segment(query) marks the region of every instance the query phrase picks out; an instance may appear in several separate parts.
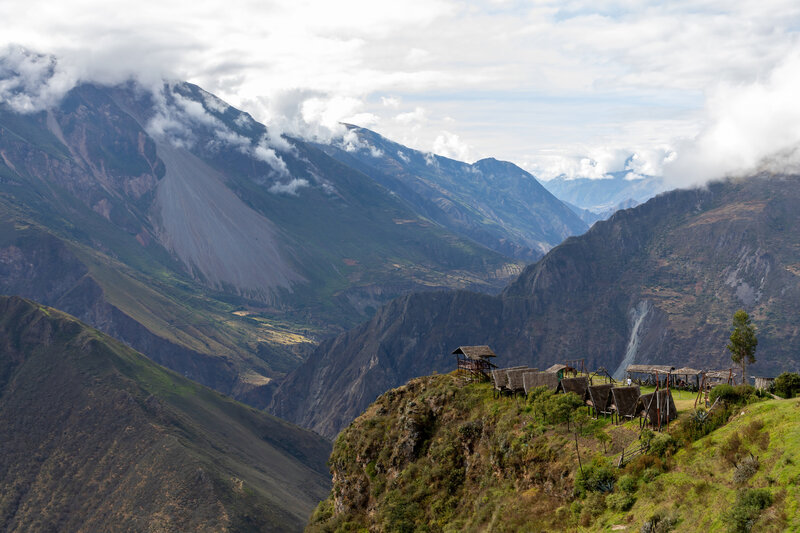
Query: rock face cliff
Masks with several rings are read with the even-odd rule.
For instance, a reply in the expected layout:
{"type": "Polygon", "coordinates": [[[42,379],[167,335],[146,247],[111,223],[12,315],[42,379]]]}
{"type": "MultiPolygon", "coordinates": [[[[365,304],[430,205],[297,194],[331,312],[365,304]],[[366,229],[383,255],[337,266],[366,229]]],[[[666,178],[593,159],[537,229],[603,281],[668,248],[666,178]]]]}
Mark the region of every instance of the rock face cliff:
{"type": "Polygon", "coordinates": [[[728,368],[731,364],[725,348],[734,311],[743,307],[750,312],[758,331],[759,347],[753,372],[769,374],[800,366],[800,332],[795,321],[800,307],[800,236],[795,230],[800,224],[800,176],[765,176],[713,184],[704,189],[675,191],[658,196],[637,208],[621,211],[580,237],[572,237],[527,269],[497,297],[465,292],[417,294],[402,297],[381,308],[372,320],[324,344],[279,387],[271,407],[273,413],[332,437],[379,394],[416,376],[453,369],[455,362],[450,354],[458,345],[490,344],[498,355],[497,365],[525,364],[539,368],[567,360],[584,359],[588,368],[606,367],[611,373],[633,362],[728,368]]]}
{"type": "Polygon", "coordinates": [[[16,297],[0,297],[0,435],[0,528],[4,531],[253,531],[300,531],[316,503],[326,495],[330,485],[325,464],[331,445],[321,437],[244,406],[157,365],[144,356],[59,311],[16,297]]]}

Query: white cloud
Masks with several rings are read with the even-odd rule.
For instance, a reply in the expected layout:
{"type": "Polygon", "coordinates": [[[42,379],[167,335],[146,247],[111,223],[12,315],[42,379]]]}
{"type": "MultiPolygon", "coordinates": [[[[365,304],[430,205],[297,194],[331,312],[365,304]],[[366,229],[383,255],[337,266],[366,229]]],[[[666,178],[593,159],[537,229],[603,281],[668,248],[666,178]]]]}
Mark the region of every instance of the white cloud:
{"type": "Polygon", "coordinates": [[[420,107],[416,107],[413,111],[400,113],[393,117],[395,121],[405,126],[415,125],[423,123],[427,120],[425,108],[420,107]]]}
{"type": "Polygon", "coordinates": [[[300,178],[296,178],[284,183],[275,183],[268,189],[270,193],[280,194],[297,195],[298,189],[309,186],[309,182],[305,179],[300,178]]]}
{"type": "Polygon", "coordinates": [[[696,138],[682,145],[674,162],[667,166],[667,176],[675,185],[687,185],[727,176],[740,176],[764,170],[771,172],[800,172],[800,50],[789,55],[764,81],[741,85],[722,84],[709,96],[706,107],[707,124],[696,138]]]}
{"type": "Polygon", "coordinates": [[[447,131],[442,131],[435,139],[433,145],[433,152],[440,155],[461,161],[470,162],[471,156],[471,150],[469,146],[461,140],[459,136],[447,131]]]}
{"type": "MultiPolygon", "coordinates": [[[[3,28],[0,46],[13,43],[60,57],[51,77],[45,64],[33,62],[0,84],[0,99],[18,109],[34,110],[49,105],[79,80],[116,83],[135,75],[142,85],[157,87],[163,79],[193,81],[269,125],[271,134],[266,146],[278,152],[291,149],[280,133],[326,141],[343,135],[339,121],[350,120],[423,151],[437,144],[452,155],[460,152],[441,131],[470,141],[471,155],[494,156],[547,172],[586,173],[601,177],[618,162],[617,153],[639,154],[629,170],[637,175],[660,171],[667,153],[690,150],[680,161],[705,172],[751,165],[781,168],[793,155],[763,160],[766,141],[781,141],[767,132],[752,146],[723,155],[723,148],[743,140],[725,135],[719,107],[760,100],[751,87],[760,84],[769,90],[770,73],[800,42],[800,4],[792,0],[589,2],[582,0],[541,0],[531,3],[495,0],[463,3],[452,0],[413,0],[391,4],[365,0],[274,2],[230,1],[224,10],[208,2],[143,0],[126,6],[97,0],[6,0],[0,4],[0,20],[14,21],[3,28]],[[675,138],[694,136],[706,124],[695,145],[676,145],[675,138]],[[702,123],[705,94],[708,118],[702,123]]],[[[166,115],[150,126],[178,134],[181,123],[166,115]]],[[[774,101],[788,108],[774,114],[785,131],[781,117],[794,117],[795,101],[779,98],[774,101]]],[[[764,130],[757,119],[736,112],[728,115],[733,122],[764,130]]],[[[792,154],[791,146],[782,146],[781,154],[792,154]]],[[[210,101],[204,106],[212,111],[219,102],[210,101]]]]}
{"type": "Polygon", "coordinates": [[[74,73],[64,69],[53,57],[31,52],[21,47],[8,45],[4,50],[0,50],[0,103],[4,103],[17,112],[27,113],[37,111],[51,106],[58,102],[68,90],[72,88],[78,81],[74,73]]]}

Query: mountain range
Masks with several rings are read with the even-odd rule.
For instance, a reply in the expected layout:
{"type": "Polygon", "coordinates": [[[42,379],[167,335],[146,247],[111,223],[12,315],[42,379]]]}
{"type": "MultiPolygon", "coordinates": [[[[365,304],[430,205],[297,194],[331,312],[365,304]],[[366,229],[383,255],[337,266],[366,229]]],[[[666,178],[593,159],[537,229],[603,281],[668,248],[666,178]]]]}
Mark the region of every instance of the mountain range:
{"type": "MultiPolygon", "coordinates": [[[[266,405],[276,381],[298,365],[317,340],[356,325],[393,297],[414,291],[462,288],[495,293],[523,269],[522,258],[537,256],[569,234],[584,231],[585,225],[529,175],[512,165],[489,160],[472,166],[439,157],[435,176],[413,177],[417,167],[407,167],[400,176],[381,167],[380,158],[368,166],[354,153],[272,133],[252,118],[192,84],[174,83],[147,90],[133,82],[113,87],[85,84],[74,87],[54,109],[21,115],[0,104],[0,293],[22,295],[69,312],[191,379],[256,405],[266,405]],[[470,202],[467,192],[479,193],[478,185],[443,187],[439,198],[401,195],[402,183],[457,183],[462,176],[475,176],[482,191],[495,181],[528,187],[524,202],[515,199],[505,219],[498,196],[465,216],[463,225],[453,222],[470,202]],[[454,216],[440,220],[431,214],[437,201],[458,203],[454,216]]],[[[375,144],[381,138],[362,130],[375,144]]]]}
{"type": "Polygon", "coordinates": [[[633,207],[646,201],[669,188],[663,178],[656,176],[643,176],[626,170],[608,173],[604,178],[594,179],[578,177],[572,178],[561,176],[542,182],[545,188],[563,201],[574,207],[576,211],[581,214],[584,220],[591,220],[593,214],[600,219],[606,219],[618,209],[633,207]]]}
{"type": "Polygon", "coordinates": [[[732,364],[726,348],[733,311],[742,307],[750,313],[759,333],[758,360],[752,372],[772,374],[800,366],[800,335],[794,321],[800,309],[800,238],[795,230],[800,224],[800,176],[763,176],[711,184],[703,189],[678,190],[660,195],[638,207],[617,212],[609,220],[596,223],[586,234],[568,239],[526,270],[498,296],[462,291],[420,293],[403,296],[382,307],[370,321],[320,345],[308,359],[285,379],[271,401],[274,414],[328,436],[334,436],[381,393],[414,377],[453,370],[456,361],[450,354],[457,346],[489,344],[498,355],[499,366],[522,364],[540,368],[581,358],[590,371],[602,367],[618,375],[631,362],[727,369],[732,364]]]}
{"type": "Polygon", "coordinates": [[[364,128],[348,126],[348,131],[340,142],[319,146],[328,154],[347,165],[360,170],[410,204],[416,212],[452,231],[505,255],[530,262],[540,258],[543,254],[569,236],[583,233],[588,226],[561,201],[551,194],[529,173],[511,163],[489,158],[470,164],[408,148],[364,128]]]}

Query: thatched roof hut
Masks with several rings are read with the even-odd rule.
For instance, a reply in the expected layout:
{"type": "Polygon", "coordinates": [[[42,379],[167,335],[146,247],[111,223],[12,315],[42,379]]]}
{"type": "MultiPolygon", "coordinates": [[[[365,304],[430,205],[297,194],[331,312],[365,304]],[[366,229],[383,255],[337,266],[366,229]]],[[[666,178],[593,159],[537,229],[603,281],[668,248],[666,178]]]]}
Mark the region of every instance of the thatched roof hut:
{"type": "Polygon", "coordinates": [[[522,366],[516,366],[518,367],[513,367],[501,369],[493,369],[491,373],[493,385],[495,390],[500,391],[508,391],[508,371],[513,370],[520,369],[524,369],[528,367],[522,366]]]}
{"type": "Polygon", "coordinates": [[[750,376],[754,381],[754,385],[756,389],[768,390],[773,384],[776,378],[774,377],[750,376]]]}
{"type": "Polygon", "coordinates": [[[554,364],[544,371],[549,372],[556,374],[559,380],[564,378],[566,371],[570,368],[566,365],[562,364],[554,364]]]}
{"type": "Polygon", "coordinates": [[[562,392],[566,393],[573,392],[577,394],[584,402],[588,396],[588,391],[589,383],[588,378],[584,376],[579,377],[571,378],[565,378],[560,381],[556,389],[556,392],[562,392]]]}
{"type": "Polygon", "coordinates": [[[667,365],[651,365],[637,364],[633,364],[626,367],[626,372],[630,374],[634,373],[641,374],[665,374],[672,373],[675,369],[674,367],[667,365]]]}
{"type": "Polygon", "coordinates": [[[560,382],[556,373],[547,371],[540,372],[527,371],[523,373],[523,383],[526,395],[535,388],[544,386],[551,390],[555,390],[560,382]]]}
{"type": "Polygon", "coordinates": [[[676,369],[672,372],[673,382],[680,388],[691,388],[695,387],[699,388],[703,372],[702,370],[686,367],[676,369]]]}
{"type": "Polygon", "coordinates": [[[594,410],[596,415],[610,413],[611,394],[610,390],[615,386],[609,383],[591,386],[588,387],[589,404],[594,410]]]}
{"type": "Polygon", "coordinates": [[[496,366],[489,359],[497,356],[488,345],[481,345],[479,346],[460,346],[451,353],[456,356],[457,362],[457,371],[469,380],[484,380],[489,378],[490,370],[496,366]]]}
{"type": "Polygon", "coordinates": [[[641,395],[637,401],[635,409],[637,414],[642,414],[651,424],[659,426],[677,418],[677,411],[670,389],[663,389],[652,393],[641,395]]]}
{"type": "Polygon", "coordinates": [[[707,370],[703,372],[707,383],[719,383],[723,382],[727,383],[729,380],[734,382],[738,374],[730,368],[725,370],[707,370]]]}
{"type": "Polygon", "coordinates": [[[496,355],[488,345],[480,345],[476,346],[460,346],[451,353],[454,355],[461,355],[469,359],[476,360],[496,357],[496,355]]]}
{"type": "Polygon", "coordinates": [[[610,410],[616,412],[620,419],[627,418],[634,418],[636,415],[636,405],[640,395],[640,390],[639,386],[635,386],[617,387],[611,388],[611,401],[610,410]]]}
{"type": "Polygon", "coordinates": [[[508,379],[507,388],[513,393],[520,392],[524,392],[524,388],[523,375],[525,372],[536,371],[537,369],[525,367],[521,368],[516,368],[507,370],[507,381],[508,379]]]}

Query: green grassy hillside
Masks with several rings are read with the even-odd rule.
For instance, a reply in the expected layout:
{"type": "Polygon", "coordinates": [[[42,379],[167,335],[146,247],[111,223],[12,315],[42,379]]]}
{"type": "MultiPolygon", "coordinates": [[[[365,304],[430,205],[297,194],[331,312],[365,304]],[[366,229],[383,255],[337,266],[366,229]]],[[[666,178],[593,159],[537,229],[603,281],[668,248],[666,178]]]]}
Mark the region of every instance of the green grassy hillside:
{"type": "Polygon", "coordinates": [[[330,487],[324,464],[331,446],[324,439],[236,402],[161,367],[140,354],[63,313],[17,297],[0,297],[0,436],[0,529],[7,531],[143,531],[288,531],[301,529],[313,507],[330,487]]]}
{"type": "Polygon", "coordinates": [[[338,436],[330,462],[333,475],[333,492],[317,509],[306,531],[734,531],[796,531],[800,526],[797,507],[800,496],[800,403],[796,400],[764,400],[750,393],[718,405],[702,423],[693,414],[694,395],[676,392],[679,419],[660,435],[641,430],[636,422],[613,425],[609,419],[592,420],[566,396],[540,392],[530,398],[493,397],[489,384],[465,384],[453,374],[416,379],[383,395],[338,436]],[[619,454],[639,447],[648,440],[648,452],[617,468],[619,454]]]}

